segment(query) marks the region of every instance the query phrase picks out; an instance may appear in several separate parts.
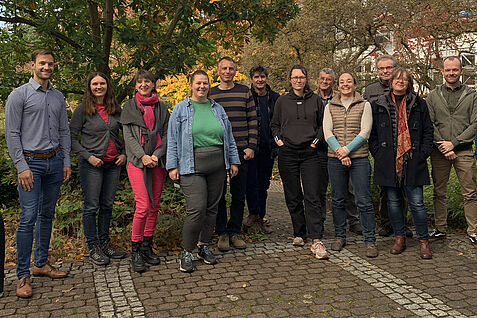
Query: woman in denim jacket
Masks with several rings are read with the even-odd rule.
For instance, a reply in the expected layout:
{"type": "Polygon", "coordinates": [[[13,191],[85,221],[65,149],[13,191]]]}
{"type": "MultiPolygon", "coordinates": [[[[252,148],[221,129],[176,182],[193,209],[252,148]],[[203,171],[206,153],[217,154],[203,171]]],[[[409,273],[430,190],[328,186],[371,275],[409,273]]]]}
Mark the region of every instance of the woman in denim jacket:
{"type": "Polygon", "coordinates": [[[180,261],[180,270],[184,272],[190,272],[194,271],[192,251],[198,245],[198,258],[203,260],[205,264],[213,265],[217,262],[215,257],[208,247],[214,228],[218,206],[223,190],[227,170],[230,170],[230,177],[234,177],[237,173],[240,162],[236,145],[232,133],[232,128],[224,109],[214,101],[208,98],[210,85],[208,75],[201,69],[192,74],[190,83],[191,87],[191,97],[179,102],[175,107],[169,120],[166,167],[172,180],[179,180],[186,199],[187,208],[186,217],[183,228],[183,250],[180,261]]]}

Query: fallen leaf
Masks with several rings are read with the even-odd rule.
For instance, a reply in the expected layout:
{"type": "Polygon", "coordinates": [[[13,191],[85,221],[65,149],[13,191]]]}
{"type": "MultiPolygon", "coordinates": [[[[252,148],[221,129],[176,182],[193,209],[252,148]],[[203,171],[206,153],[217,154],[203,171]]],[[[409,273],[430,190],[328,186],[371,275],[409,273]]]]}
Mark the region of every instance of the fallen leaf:
{"type": "Polygon", "coordinates": [[[68,293],[71,292],[74,288],[75,287],[70,287],[72,288],[60,290],[64,293],[68,293]]]}
{"type": "Polygon", "coordinates": [[[56,302],[60,301],[59,300],[58,297],[55,301],[56,302]]]}
{"type": "Polygon", "coordinates": [[[247,284],[245,283],[241,286],[244,288],[248,287],[247,286],[247,284]]]}
{"type": "Polygon", "coordinates": [[[323,263],[327,264],[331,264],[331,262],[330,261],[326,261],[323,263]]]}
{"type": "Polygon", "coordinates": [[[344,266],[349,266],[350,264],[350,262],[346,262],[346,263],[342,265],[344,266]]]}
{"type": "Polygon", "coordinates": [[[304,255],[304,258],[310,258],[312,256],[308,255],[304,255]]]}
{"type": "Polygon", "coordinates": [[[456,256],[461,256],[465,254],[461,252],[460,252],[456,254],[458,255],[456,256]]]}
{"type": "Polygon", "coordinates": [[[306,294],[302,296],[307,299],[311,299],[314,297],[312,295],[306,294]]]}

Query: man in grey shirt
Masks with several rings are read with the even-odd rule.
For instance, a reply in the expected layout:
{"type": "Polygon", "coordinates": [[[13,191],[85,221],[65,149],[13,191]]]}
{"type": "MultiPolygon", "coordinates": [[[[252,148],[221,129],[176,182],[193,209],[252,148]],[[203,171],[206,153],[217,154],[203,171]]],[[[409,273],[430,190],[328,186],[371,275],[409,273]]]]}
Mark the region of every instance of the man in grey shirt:
{"type": "Polygon", "coordinates": [[[67,276],[67,272],[59,271],[48,263],[48,252],[56,203],[58,199],[61,184],[69,179],[71,174],[70,161],[70,135],[64,95],[52,86],[49,80],[53,73],[55,60],[52,52],[45,49],[40,49],[33,52],[31,65],[34,76],[25,84],[14,90],[9,96],[6,103],[5,122],[5,132],[8,150],[18,172],[18,188],[21,211],[16,235],[17,257],[17,269],[16,273],[18,278],[16,293],[18,297],[27,298],[32,296],[32,289],[30,279],[30,262],[33,240],[33,232],[35,228],[35,243],[33,275],[38,276],[47,276],[51,278],[62,278],[67,276]]]}

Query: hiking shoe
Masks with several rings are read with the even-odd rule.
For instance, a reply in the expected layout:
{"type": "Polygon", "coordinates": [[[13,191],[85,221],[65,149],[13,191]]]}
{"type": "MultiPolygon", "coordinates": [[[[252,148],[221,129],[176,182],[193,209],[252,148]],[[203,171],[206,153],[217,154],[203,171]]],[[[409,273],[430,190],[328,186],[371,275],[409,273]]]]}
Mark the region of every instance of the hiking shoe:
{"type": "Polygon", "coordinates": [[[230,237],[230,240],[233,246],[238,249],[244,249],[246,248],[246,244],[244,240],[242,239],[240,235],[236,234],[230,237]]]}
{"type": "Polygon", "coordinates": [[[317,241],[312,244],[311,248],[310,248],[312,253],[315,254],[315,257],[321,260],[325,260],[329,258],[327,254],[327,253],[326,249],[324,245],[321,241],[317,241]]]}
{"type": "Polygon", "coordinates": [[[331,245],[331,249],[335,251],[341,251],[346,244],[346,240],[344,239],[336,238],[331,245]]]}
{"type": "Polygon", "coordinates": [[[369,244],[367,245],[366,246],[366,256],[369,258],[374,258],[378,256],[378,252],[377,248],[375,244],[369,244]]]}
{"type": "Polygon", "coordinates": [[[259,227],[265,234],[269,234],[273,232],[273,231],[270,226],[269,223],[265,223],[263,219],[259,218],[261,219],[258,219],[256,223],[257,223],[259,227]]]}
{"type": "Polygon", "coordinates": [[[195,268],[193,264],[193,256],[191,252],[183,251],[181,255],[180,264],[180,271],[188,273],[195,271],[195,268]]]}
{"type": "Polygon", "coordinates": [[[362,235],[362,231],[363,231],[361,224],[357,222],[358,223],[355,223],[349,226],[350,233],[351,232],[352,232],[358,235],[362,235]]]}
{"type": "Polygon", "coordinates": [[[437,229],[433,229],[429,234],[429,239],[441,239],[446,237],[446,233],[444,232],[442,232],[437,229]]]}
{"type": "Polygon", "coordinates": [[[108,265],[110,262],[110,258],[104,253],[99,244],[93,244],[90,250],[90,254],[89,258],[93,264],[97,265],[102,266],[108,265]]]}
{"type": "Polygon", "coordinates": [[[217,244],[219,252],[220,251],[229,251],[230,249],[229,235],[228,234],[224,234],[219,236],[218,244],[217,244]]]}
{"type": "Polygon", "coordinates": [[[108,257],[112,259],[122,259],[126,257],[127,253],[124,251],[119,250],[112,245],[111,242],[108,241],[108,242],[102,244],[101,248],[104,254],[108,257]]]}
{"type": "Polygon", "coordinates": [[[242,224],[247,227],[251,227],[259,218],[258,215],[253,214],[249,214],[243,221],[242,224]]]}
{"type": "Polygon", "coordinates": [[[212,265],[216,264],[217,262],[215,255],[211,252],[207,245],[200,245],[198,249],[199,249],[197,256],[200,260],[201,258],[205,264],[212,265]]]}
{"type": "Polygon", "coordinates": [[[477,234],[472,234],[474,235],[469,235],[469,239],[471,243],[472,244],[477,246],[477,234]]]}
{"type": "Polygon", "coordinates": [[[305,244],[305,243],[302,237],[295,237],[293,240],[293,245],[296,246],[304,246],[305,244]]]}

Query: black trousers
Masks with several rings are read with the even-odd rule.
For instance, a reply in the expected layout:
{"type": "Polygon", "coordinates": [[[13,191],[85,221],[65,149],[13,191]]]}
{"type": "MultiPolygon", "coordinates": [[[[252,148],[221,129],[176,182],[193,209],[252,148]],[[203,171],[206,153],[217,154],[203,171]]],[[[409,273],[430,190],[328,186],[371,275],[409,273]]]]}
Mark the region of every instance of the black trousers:
{"type": "Polygon", "coordinates": [[[309,238],[314,239],[321,239],[323,234],[323,220],[320,199],[320,195],[322,184],[322,178],[321,169],[317,169],[320,165],[318,151],[314,148],[308,146],[300,149],[295,149],[285,146],[279,147],[278,164],[279,170],[284,189],[285,199],[291,218],[295,237],[309,238]]]}

